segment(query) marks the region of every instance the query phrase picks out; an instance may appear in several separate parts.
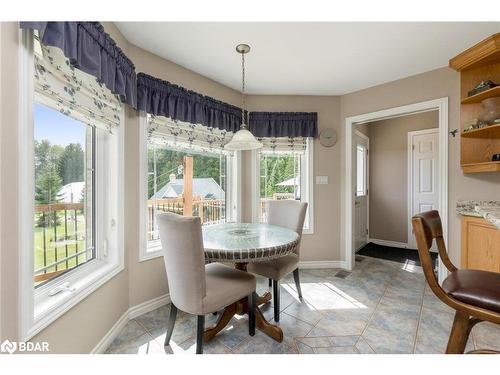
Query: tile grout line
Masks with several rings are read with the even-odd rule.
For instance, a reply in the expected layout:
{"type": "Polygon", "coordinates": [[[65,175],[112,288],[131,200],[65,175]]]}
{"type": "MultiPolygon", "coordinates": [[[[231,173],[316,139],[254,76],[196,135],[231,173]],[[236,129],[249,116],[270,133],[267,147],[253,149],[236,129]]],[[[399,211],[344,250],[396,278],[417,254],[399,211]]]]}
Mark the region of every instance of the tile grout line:
{"type": "MultiPolygon", "coordinates": [[[[152,336],[146,328],[140,323],[134,319],[130,319],[128,323],[127,321],[127,324],[132,321],[139,325],[139,326],[144,332],[130,338],[128,339],[130,340],[125,341],[117,347],[114,349],[119,349],[123,348],[133,340],[136,339],[145,334],[149,335],[153,340],[152,336]]],[[[117,336],[113,341],[106,349],[106,352],[112,344],[121,333],[124,330],[122,329],[117,336]]]]}
{"type": "Polygon", "coordinates": [[[425,283],[422,294],[422,300],[419,313],[419,318],[417,324],[413,346],[413,349],[412,354],[415,354],[416,347],[417,343],[417,339],[420,327],[421,320],[422,318],[422,314],[424,302],[426,288],[427,286],[427,282],[425,282],[425,283]]]}
{"type": "MultiPolygon", "coordinates": [[[[387,290],[389,287],[389,280],[385,283],[385,287],[384,291],[378,301],[370,317],[361,333],[358,338],[354,346],[356,346],[371,322],[383,298],[386,294],[387,290]]],[[[364,342],[372,349],[375,354],[376,352],[367,341],[363,339],[364,342]]]]}

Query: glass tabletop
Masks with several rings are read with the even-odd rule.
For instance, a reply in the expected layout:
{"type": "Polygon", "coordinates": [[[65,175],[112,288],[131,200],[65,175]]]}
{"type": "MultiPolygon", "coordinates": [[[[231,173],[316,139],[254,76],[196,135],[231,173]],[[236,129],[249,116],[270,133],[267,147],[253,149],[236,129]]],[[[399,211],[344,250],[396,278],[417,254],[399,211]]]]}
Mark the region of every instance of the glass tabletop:
{"type": "Polygon", "coordinates": [[[205,252],[208,260],[246,260],[250,261],[254,260],[275,258],[286,254],[293,251],[298,242],[299,238],[298,234],[292,230],[277,226],[266,224],[236,223],[221,224],[213,225],[203,227],[203,237],[205,252]]]}
{"type": "Polygon", "coordinates": [[[208,226],[203,227],[203,234],[204,246],[206,249],[229,250],[260,249],[284,245],[295,241],[298,237],[297,233],[289,229],[277,226],[266,224],[236,223],[227,223],[208,226]]]}

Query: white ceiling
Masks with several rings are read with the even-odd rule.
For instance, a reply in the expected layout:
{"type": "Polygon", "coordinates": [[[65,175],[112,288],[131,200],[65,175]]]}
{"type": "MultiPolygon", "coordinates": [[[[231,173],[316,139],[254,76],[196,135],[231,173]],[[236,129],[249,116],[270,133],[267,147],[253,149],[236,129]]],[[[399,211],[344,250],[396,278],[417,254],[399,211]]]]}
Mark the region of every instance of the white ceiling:
{"type": "Polygon", "coordinates": [[[164,22],[116,22],[118,28],[130,42],[153,53],[232,88],[239,90],[241,86],[240,55],[235,52],[235,45],[244,42],[250,44],[252,49],[246,58],[247,82],[247,92],[255,94],[322,95],[339,95],[446,66],[450,58],[486,37],[500,31],[500,22],[484,23],[414,23],[371,23],[367,22],[295,23],[264,23],[164,22]]]}

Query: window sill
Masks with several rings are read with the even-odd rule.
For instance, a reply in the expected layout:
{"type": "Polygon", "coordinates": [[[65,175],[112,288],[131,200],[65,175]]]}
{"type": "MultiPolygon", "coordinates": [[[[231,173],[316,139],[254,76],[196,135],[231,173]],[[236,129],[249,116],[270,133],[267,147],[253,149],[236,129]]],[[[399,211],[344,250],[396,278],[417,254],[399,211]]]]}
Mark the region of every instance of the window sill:
{"type": "Polygon", "coordinates": [[[145,253],[139,255],[139,262],[149,261],[150,260],[162,257],[163,255],[161,251],[161,248],[153,250],[148,249],[145,253]]]}
{"type": "Polygon", "coordinates": [[[111,263],[100,260],[96,260],[71,273],[66,277],[61,277],[56,283],[50,284],[35,292],[34,320],[24,340],[28,340],[47,327],[57,319],[123,270],[124,266],[123,262],[116,263],[116,262],[111,263]],[[50,297],[47,292],[64,283],[70,283],[70,286],[76,289],[73,291],[64,291],[50,297]]]}
{"type": "Polygon", "coordinates": [[[139,253],[139,262],[142,262],[154,259],[160,257],[162,257],[162,246],[160,240],[158,239],[159,240],[148,241],[147,243],[143,243],[143,244],[139,253]]]}
{"type": "Polygon", "coordinates": [[[306,228],[308,229],[303,229],[302,234],[305,235],[310,235],[314,234],[314,232],[313,228],[306,228]]]}

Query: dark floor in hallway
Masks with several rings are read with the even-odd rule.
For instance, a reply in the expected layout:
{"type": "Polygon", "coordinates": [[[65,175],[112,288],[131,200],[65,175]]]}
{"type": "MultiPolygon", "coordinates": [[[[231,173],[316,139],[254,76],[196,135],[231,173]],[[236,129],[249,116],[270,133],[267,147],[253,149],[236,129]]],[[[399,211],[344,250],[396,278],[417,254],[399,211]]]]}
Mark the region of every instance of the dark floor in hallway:
{"type": "MultiPolygon", "coordinates": [[[[417,250],[394,247],[385,246],[377,244],[370,242],[357,252],[358,255],[362,255],[376,258],[381,259],[393,261],[404,264],[409,263],[409,264],[421,266],[419,256],[417,250]]],[[[436,267],[437,257],[437,253],[431,252],[431,256],[433,260],[434,267],[436,267]]]]}

